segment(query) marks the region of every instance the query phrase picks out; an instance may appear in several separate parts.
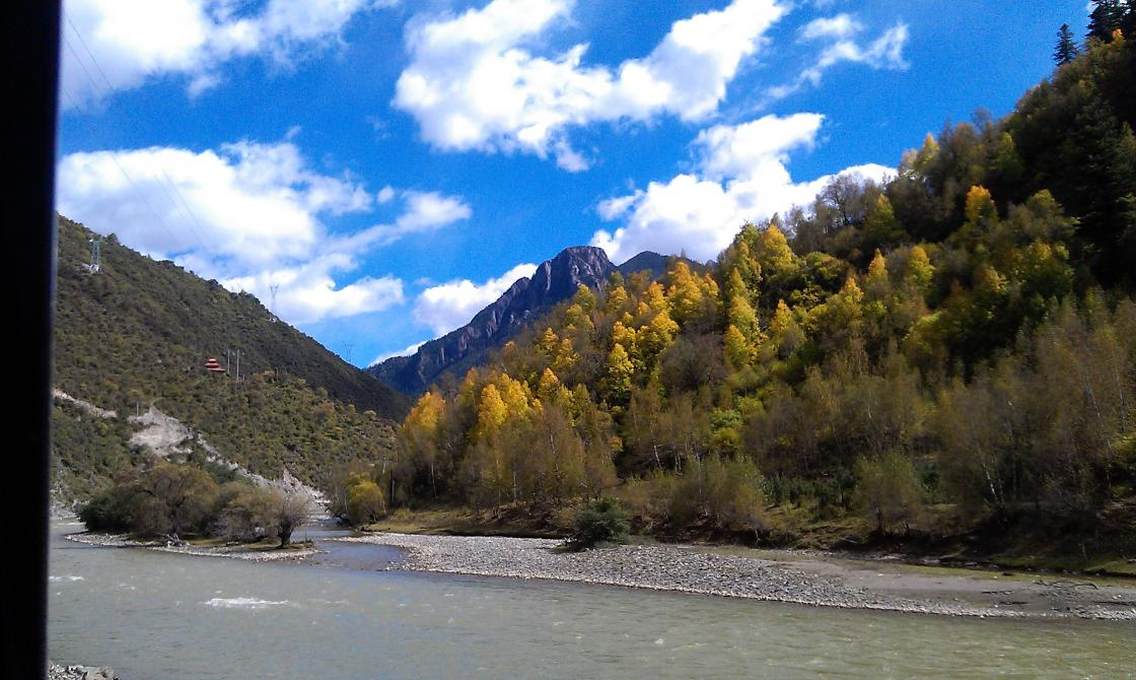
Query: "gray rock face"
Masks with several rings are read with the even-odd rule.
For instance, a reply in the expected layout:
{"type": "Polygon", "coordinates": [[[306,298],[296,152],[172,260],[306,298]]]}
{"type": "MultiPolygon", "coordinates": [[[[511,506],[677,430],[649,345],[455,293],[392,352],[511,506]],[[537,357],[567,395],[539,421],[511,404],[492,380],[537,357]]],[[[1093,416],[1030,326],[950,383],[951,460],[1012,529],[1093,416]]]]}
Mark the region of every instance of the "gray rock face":
{"type": "Polygon", "coordinates": [[[404,393],[412,395],[422,392],[448,370],[458,374],[481,361],[489,351],[502,345],[516,334],[529,322],[541,316],[558,303],[571,297],[580,285],[595,289],[602,287],[617,269],[608,259],[603,250],[594,247],[580,246],[565,249],[552,259],[542,263],[530,278],[519,279],[496,301],[481,311],[466,325],[422,346],[414,355],[390,359],[369,369],[372,374],[404,393]]]}

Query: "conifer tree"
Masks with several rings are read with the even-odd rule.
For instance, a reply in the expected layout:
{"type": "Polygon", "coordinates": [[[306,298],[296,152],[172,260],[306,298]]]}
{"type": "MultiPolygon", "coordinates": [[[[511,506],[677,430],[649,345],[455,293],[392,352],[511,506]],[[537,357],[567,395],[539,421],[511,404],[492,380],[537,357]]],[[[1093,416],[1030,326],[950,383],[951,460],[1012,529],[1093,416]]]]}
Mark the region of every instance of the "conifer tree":
{"type": "Polygon", "coordinates": [[[1073,38],[1073,34],[1068,24],[1062,24],[1058,33],[1058,41],[1053,56],[1054,61],[1058,66],[1062,66],[1073,61],[1079,53],[1078,49],[1073,38]]]}

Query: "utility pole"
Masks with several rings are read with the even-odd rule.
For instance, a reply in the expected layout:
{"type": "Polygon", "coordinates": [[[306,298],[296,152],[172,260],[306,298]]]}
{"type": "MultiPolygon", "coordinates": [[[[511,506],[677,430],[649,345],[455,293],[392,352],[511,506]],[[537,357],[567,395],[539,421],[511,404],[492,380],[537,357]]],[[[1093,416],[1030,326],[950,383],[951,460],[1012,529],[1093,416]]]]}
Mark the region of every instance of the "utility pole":
{"type": "Polygon", "coordinates": [[[351,356],[353,347],[353,343],[349,342],[344,343],[345,357],[346,362],[349,363],[351,362],[351,356]]]}
{"type": "Polygon", "coordinates": [[[91,260],[88,268],[91,273],[96,273],[100,271],[101,265],[101,237],[97,237],[89,240],[91,248],[91,260]]]}
{"type": "Polygon", "coordinates": [[[238,348],[236,351],[236,381],[239,382],[240,380],[240,351],[238,348]]]}

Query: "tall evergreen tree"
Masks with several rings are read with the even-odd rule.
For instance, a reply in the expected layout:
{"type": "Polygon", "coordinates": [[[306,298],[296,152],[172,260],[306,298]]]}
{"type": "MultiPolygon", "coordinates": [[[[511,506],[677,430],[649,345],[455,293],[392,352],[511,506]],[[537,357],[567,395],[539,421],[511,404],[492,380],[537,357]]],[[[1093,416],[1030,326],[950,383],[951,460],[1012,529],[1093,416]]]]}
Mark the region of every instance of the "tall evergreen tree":
{"type": "Polygon", "coordinates": [[[1075,59],[1079,52],[1073,37],[1073,34],[1068,24],[1062,24],[1058,33],[1058,41],[1055,49],[1053,55],[1054,60],[1058,66],[1062,66],[1071,62],[1075,59]]]}

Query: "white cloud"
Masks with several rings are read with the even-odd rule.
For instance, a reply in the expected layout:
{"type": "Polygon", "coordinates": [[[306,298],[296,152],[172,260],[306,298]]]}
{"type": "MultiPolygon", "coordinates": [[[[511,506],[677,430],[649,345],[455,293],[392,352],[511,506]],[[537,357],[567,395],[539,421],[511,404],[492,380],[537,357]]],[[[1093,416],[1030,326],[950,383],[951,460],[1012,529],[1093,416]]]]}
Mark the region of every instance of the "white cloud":
{"type": "Polygon", "coordinates": [[[833,18],[815,20],[802,29],[802,38],[809,40],[834,39],[821,52],[815,63],[805,69],[791,82],[771,87],[766,90],[766,97],[771,100],[782,99],[798,92],[807,86],[817,86],[821,83],[824,73],[836,65],[846,62],[866,65],[875,70],[906,70],[909,65],[904,58],[903,51],[909,38],[908,27],[902,23],[897,24],[866,45],[861,45],[852,37],[864,28],[849,15],[843,14],[833,18]]]}
{"type": "Polygon", "coordinates": [[[290,142],[266,144],[243,141],[204,151],[164,147],[117,151],[75,152],[64,157],[57,166],[57,210],[103,234],[114,232],[125,244],[158,258],[171,258],[204,277],[217,279],[232,290],[247,290],[271,306],[273,286],[278,288],[275,300],[277,315],[297,324],[382,310],[404,302],[403,282],[393,277],[352,276],[366,251],[409,233],[436,228],[471,215],[463,200],[431,192],[401,191],[402,213],[389,225],[378,225],[352,234],[330,236],[323,220],[327,217],[371,211],[376,200],[348,175],[332,176],[312,171],[298,148],[290,142]]]}
{"type": "Polygon", "coordinates": [[[822,115],[813,113],[799,113],[784,117],[770,115],[738,126],[719,125],[700,131],[694,142],[694,146],[700,156],[699,167],[704,176],[715,179],[740,176],[750,174],[763,163],[776,163],[782,166],[787,160],[789,151],[799,147],[812,148],[824,119],[822,115]]]}
{"type": "Polygon", "coordinates": [[[421,292],[416,301],[413,314],[416,321],[430,328],[436,337],[453,330],[470,321],[477,312],[494,301],[519,279],[530,277],[536,269],[536,265],[527,263],[517,265],[499,277],[489,279],[479,285],[467,279],[456,280],[430,287],[421,292]]]}
{"type": "Polygon", "coordinates": [[[830,46],[825,50],[812,70],[806,72],[806,77],[815,82],[819,82],[820,75],[825,70],[841,62],[849,62],[865,64],[876,69],[905,69],[909,66],[903,57],[903,51],[909,36],[907,25],[901,23],[887,30],[875,40],[864,47],[851,40],[843,39],[830,46]]]}
{"type": "Polygon", "coordinates": [[[588,45],[579,43],[561,54],[542,56],[531,53],[532,45],[569,17],[573,0],[494,0],[484,7],[430,21],[412,22],[405,39],[411,62],[399,77],[393,105],[415,116],[424,140],[441,150],[519,151],[545,157],[551,153],[561,167],[574,172],[587,168],[587,159],[572,149],[567,137],[569,127],[623,119],[645,121],[666,113],[686,120],[700,120],[716,111],[743,60],[758,51],[766,31],[789,9],[775,0],[735,0],[723,9],[702,13],[674,23],[662,41],[646,57],[627,60],[614,69],[582,64],[588,45]]]}
{"type": "Polygon", "coordinates": [[[847,13],[842,13],[832,17],[823,17],[815,19],[802,28],[800,32],[801,38],[805,40],[814,40],[822,38],[832,38],[843,39],[851,37],[863,29],[863,25],[857,20],[847,13]]]}
{"type": "Polygon", "coordinates": [[[58,209],[69,216],[90,220],[94,228],[104,227],[117,232],[125,242],[159,258],[195,251],[208,252],[212,258],[250,265],[306,256],[314,249],[323,232],[317,217],[319,213],[338,214],[367,210],[370,202],[365,190],[345,177],[325,176],[308,170],[298,148],[290,143],[260,144],[244,141],[201,152],[171,147],[152,147],[138,150],[78,152],[65,156],[57,166],[58,209]]]}
{"type": "Polygon", "coordinates": [[[405,302],[403,281],[391,276],[376,277],[364,276],[344,285],[338,285],[334,277],[335,272],[349,273],[357,269],[357,262],[350,256],[340,253],[331,253],[292,267],[285,267],[221,280],[222,285],[231,290],[241,290],[255,293],[266,306],[275,306],[273,311],[280,317],[295,323],[309,323],[331,318],[343,318],[386,309],[405,302]],[[273,286],[279,287],[274,300],[272,294],[273,286]]]}
{"type": "MultiPolygon", "coordinates": [[[[787,168],[789,151],[814,146],[824,118],[817,114],[801,113],[786,117],[769,116],[736,126],[719,125],[700,132],[692,146],[697,162],[696,172],[680,174],[665,182],[650,182],[647,189],[601,202],[597,209],[603,219],[610,221],[622,218],[623,225],[613,231],[601,230],[594,234],[591,244],[604,248],[613,261],[623,261],[645,249],[673,255],[683,251],[695,259],[706,260],[717,256],[730,242],[744,222],[755,221],[809,202],[834,176],[824,176],[808,182],[794,182],[787,168]]],[[[846,169],[837,174],[854,174],[877,180],[895,171],[879,165],[864,165],[846,169]]]]}
{"type": "MultiPolygon", "coordinates": [[[[448,196],[435,192],[406,191],[401,192],[405,205],[404,210],[393,223],[375,225],[350,236],[342,241],[344,247],[353,250],[375,246],[387,245],[412,234],[430,232],[453,223],[468,219],[472,213],[471,208],[459,197],[448,196]]],[[[383,196],[381,191],[379,198],[381,203],[383,196]]]]}
{"type": "Polygon", "coordinates": [[[356,12],[393,3],[370,0],[268,0],[257,13],[241,12],[243,4],[232,0],[65,0],[64,7],[61,84],[64,107],[80,107],[116,92],[139,87],[149,80],[172,74],[187,79],[187,93],[194,97],[222,82],[218,71],[225,62],[238,57],[261,54],[287,65],[303,49],[335,42],[356,12]]]}
{"type": "Polygon", "coordinates": [[[369,363],[368,366],[373,366],[395,357],[411,356],[429,340],[424,340],[410,345],[402,349],[383,353],[378,356],[369,363]]]}

